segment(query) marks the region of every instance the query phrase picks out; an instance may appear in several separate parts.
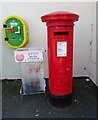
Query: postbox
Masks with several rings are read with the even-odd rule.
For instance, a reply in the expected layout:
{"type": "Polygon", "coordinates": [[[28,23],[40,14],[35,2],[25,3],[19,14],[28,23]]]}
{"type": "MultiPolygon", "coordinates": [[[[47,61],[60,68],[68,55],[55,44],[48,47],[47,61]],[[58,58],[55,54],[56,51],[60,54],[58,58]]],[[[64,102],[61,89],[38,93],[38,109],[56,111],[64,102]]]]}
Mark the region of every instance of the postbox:
{"type": "Polygon", "coordinates": [[[49,100],[51,104],[58,107],[62,106],[62,107],[66,105],[67,104],[71,103],[72,97],[72,81],[73,57],[73,30],[74,22],[77,21],[78,21],[79,16],[76,14],[75,14],[68,12],[62,11],[59,11],[55,12],[45,15],[41,17],[42,21],[42,22],[46,22],[48,33],[48,59],[49,77],[49,100]]]}
{"type": "Polygon", "coordinates": [[[13,48],[20,48],[27,44],[29,39],[28,26],[26,22],[27,21],[25,21],[21,18],[17,16],[11,16],[7,17],[4,21],[3,26],[4,35],[4,39],[7,45],[13,48]]]}

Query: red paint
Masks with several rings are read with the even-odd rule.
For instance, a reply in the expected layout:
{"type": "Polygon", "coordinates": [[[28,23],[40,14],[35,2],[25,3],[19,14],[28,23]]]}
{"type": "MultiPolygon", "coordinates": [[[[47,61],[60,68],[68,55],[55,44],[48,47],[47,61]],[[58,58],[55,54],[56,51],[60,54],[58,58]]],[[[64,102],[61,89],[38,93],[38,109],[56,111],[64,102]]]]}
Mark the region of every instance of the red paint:
{"type": "Polygon", "coordinates": [[[14,33],[14,31],[15,33],[14,28],[11,28],[9,29],[8,30],[9,33],[14,33]]]}
{"type": "Polygon", "coordinates": [[[29,57],[31,55],[37,55],[39,53],[37,52],[28,52],[29,57]]]}
{"type": "Polygon", "coordinates": [[[38,67],[36,68],[30,68],[28,69],[28,73],[30,73],[30,74],[34,72],[36,73],[40,71],[40,68],[38,67]]]}
{"type": "Polygon", "coordinates": [[[40,81],[38,80],[33,82],[32,82],[28,85],[33,86],[39,86],[40,85],[40,81]]]}
{"type": "Polygon", "coordinates": [[[42,21],[47,23],[48,37],[48,56],[49,74],[49,87],[50,93],[54,94],[55,95],[64,95],[72,93],[72,80],[73,58],[73,31],[74,21],[77,21],[79,17],[78,15],[72,13],[66,12],[55,12],[41,17],[42,21]],[[57,42],[60,41],[66,41],[67,43],[67,56],[61,57],[57,57],[57,42]],[[62,34],[59,34],[57,33],[61,33],[62,34]],[[55,34],[56,31],[57,34],[56,34],[55,34]]]}

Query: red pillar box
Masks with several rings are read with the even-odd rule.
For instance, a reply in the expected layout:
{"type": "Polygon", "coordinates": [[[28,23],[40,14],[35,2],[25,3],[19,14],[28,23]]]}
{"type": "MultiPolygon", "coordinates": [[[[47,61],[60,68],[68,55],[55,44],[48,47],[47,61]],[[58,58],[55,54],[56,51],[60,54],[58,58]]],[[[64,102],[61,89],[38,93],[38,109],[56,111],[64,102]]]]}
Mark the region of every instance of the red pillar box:
{"type": "Polygon", "coordinates": [[[55,106],[63,105],[63,107],[67,103],[69,104],[71,100],[72,96],[72,75],[73,57],[73,30],[74,22],[77,21],[78,21],[79,16],[75,14],[67,12],[62,11],[60,12],[54,12],[41,17],[42,21],[42,22],[46,22],[48,33],[48,56],[49,74],[49,89],[50,93],[49,97],[50,103],[54,105],[55,106]]]}

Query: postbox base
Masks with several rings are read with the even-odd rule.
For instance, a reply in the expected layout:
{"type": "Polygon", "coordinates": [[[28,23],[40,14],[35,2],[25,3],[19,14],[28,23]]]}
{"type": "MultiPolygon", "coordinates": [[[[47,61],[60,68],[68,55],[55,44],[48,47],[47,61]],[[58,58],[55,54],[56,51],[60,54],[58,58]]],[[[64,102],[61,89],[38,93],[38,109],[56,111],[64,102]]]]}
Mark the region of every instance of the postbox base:
{"type": "Polygon", "coordinates": [[[66,106],[70,105],[72,101],[72,93],[65,95],[56,95],[49,93],[49,100],[50,104],[56,107],[60,108],[64,108],[66,106]]]}

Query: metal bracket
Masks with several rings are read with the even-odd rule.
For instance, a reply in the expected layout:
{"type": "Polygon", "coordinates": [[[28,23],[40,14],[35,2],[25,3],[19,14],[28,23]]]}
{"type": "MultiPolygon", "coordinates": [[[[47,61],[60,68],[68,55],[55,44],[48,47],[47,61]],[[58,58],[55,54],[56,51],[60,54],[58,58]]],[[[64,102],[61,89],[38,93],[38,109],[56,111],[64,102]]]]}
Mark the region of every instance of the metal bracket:
{"type": "Polygon", "coordinates": [[[5,38],[5,41],[8,41],[8,38],[5,38]]]}

